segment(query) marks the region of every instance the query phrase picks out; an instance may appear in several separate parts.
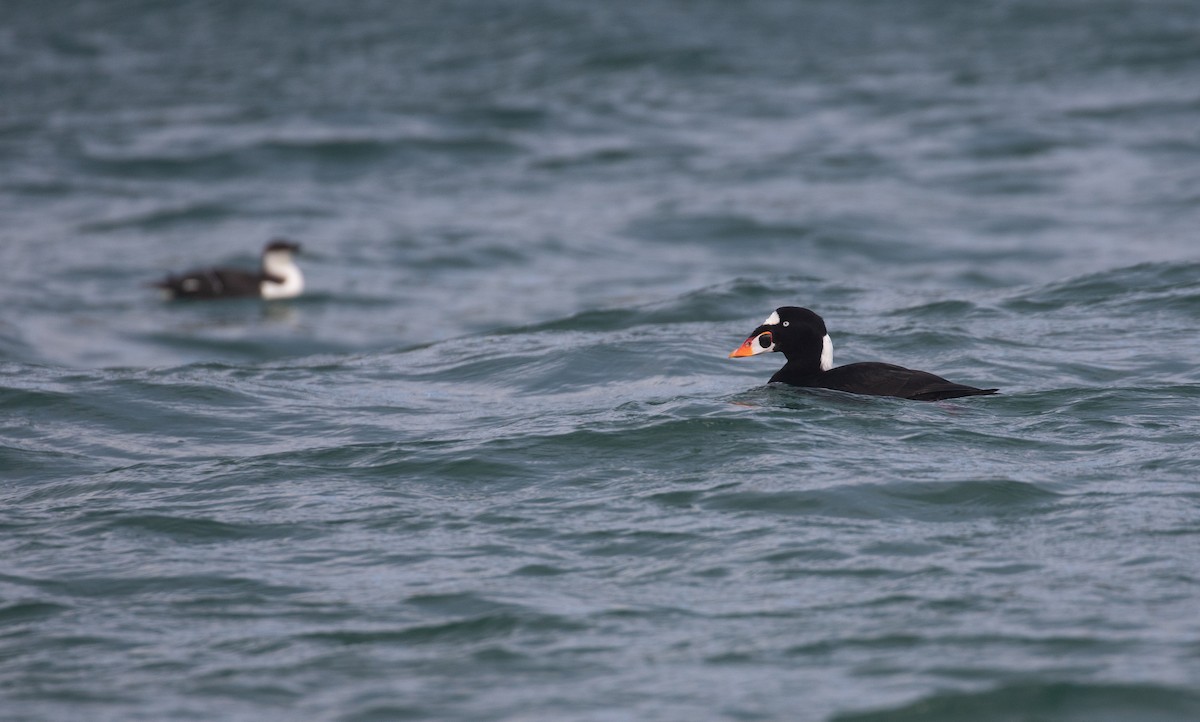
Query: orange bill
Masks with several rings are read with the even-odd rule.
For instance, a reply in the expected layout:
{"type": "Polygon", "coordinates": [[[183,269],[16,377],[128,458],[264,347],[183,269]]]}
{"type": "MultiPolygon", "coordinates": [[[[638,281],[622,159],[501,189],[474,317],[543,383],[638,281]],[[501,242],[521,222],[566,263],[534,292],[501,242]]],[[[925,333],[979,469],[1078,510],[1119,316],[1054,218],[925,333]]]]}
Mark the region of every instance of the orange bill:
{"type": "Polygon", "coordinates": [[[766,335],[768,344],[771,340],[769,331],[764,333],[752,335],[743,342],[739,347],[729,354],[729,358],[738,358],[753,355],[756,353],[754,345],[762,335],[766,335]]]}

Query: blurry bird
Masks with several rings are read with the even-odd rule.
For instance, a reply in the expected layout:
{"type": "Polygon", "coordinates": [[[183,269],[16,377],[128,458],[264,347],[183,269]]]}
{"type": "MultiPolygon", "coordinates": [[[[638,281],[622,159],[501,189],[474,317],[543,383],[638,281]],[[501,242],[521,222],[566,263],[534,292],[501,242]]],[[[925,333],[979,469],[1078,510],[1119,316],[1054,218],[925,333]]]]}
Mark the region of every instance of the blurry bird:
{"type": "Polygon", "coordinates": [[[268,243],[263,250],[260,271],[254,272],[241,269],[220,267],[194,270],[178,275],[172,274],[153,285],[162,289],[169,299],[213,299],[254,297],[270,300],[293,298],[300,295],[304,287],[303,276],[293,257],[300,249],[300,245],[283,239],[276,239],[268,243]]]}

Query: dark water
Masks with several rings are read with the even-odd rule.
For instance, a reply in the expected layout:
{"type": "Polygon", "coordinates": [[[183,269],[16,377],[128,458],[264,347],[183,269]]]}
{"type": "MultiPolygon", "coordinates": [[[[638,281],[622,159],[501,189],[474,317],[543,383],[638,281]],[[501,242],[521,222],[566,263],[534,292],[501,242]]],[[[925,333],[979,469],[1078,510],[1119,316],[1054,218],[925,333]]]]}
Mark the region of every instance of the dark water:
{"type": "Polygon", "coordinates": [[[1200,245],[1200,14],[1192,1],[806,2],[6,2],[0,32],[0,718],[18,720],[983,720],[1200,720],[1200,245]],[[930,404],[765,387],[778,357],[724,358],[776,305],[808,305],[827,317],[840,363],[880,358],[1003,390],[1003,396],[930,404]],[[260,244],[279,234],[305,243],[309,294],[293,302],[164,305],[144,283],[205,261],[253,264],[260,244]]]}

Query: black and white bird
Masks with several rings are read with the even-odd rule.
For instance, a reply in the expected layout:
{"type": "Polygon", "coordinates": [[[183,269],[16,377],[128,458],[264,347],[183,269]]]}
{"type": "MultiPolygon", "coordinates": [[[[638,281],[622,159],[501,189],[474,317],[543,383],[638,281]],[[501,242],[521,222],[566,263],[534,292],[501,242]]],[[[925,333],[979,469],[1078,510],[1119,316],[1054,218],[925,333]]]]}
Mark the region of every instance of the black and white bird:
{"type": "Polygon", "coordinates": [[[769,352],[783,352],[788,362],[769,380],[795,386],[837,390],[857,394],[896,397],[913,400],[934,401],[959,397],[995,394],[999,389],[983,389],[955,383],[930,373],[879,362],[863,362],[834,367],[832,342],[822,318],[809,309],[789,306],[777,308],[729,357],[738,358],[769,352]]]}
{"type": "Polygon", "coordinates": [[[289,299],[300,295],[304,287],[304,278],[293,256],[300,251],[300,245],[283,239],[276,239],[268,243],[263,249],[260,269],[256,272],[235,268],[219,267],[193,270],[179,275],[172,274],[154,285],[163,290],[169,299],[213,299],[258,297],[267,300],[289,299]]]}

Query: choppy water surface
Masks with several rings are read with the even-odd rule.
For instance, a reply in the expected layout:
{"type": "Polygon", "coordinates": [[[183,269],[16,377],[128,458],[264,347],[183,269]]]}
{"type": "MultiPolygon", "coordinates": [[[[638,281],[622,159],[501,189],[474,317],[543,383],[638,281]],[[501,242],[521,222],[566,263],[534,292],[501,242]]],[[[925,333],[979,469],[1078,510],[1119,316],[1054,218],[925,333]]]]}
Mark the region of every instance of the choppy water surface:
{"type": "Polygon", "coordinates": [[[1200,207],[1200,17],[1190,2],[610,2],[170,4],[8,2],[0,29],[0,691],[4,719],[889,720],[1194,720],[1200,718],[1200,385],[1196,381],[1200,207]],[[882,359],[1001,389],[1004,395],[929,404],[764,386],[779,357],[724,358],[776,305],[809,305],[827,318],[839,362],[882,359]],[[163,304],[145,284],[163,273],[209,262],[253,264],[261,243],[280,234],[305,243],[309,294],[288,303],[163,304]]]}

